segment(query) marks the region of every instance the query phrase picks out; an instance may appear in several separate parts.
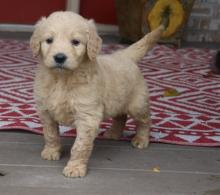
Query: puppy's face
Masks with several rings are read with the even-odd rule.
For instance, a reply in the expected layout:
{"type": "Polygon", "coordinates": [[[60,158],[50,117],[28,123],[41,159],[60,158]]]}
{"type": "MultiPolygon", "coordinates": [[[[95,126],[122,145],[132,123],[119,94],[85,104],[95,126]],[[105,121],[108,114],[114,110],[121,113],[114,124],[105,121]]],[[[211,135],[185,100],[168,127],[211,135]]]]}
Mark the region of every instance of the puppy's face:
{"type": "MultiPolygon", "coordinates": [[[[81,63],[85,56],[86,52],[87,39],[86,28],[82,25],[75,25],[72,29],[70,24],[66,24],[61,21],[50,21],[48,18],[48,26],[46,30],[42,35],[41,42],[41,52],[43,64],[44,64],[50,68],[67,69],[73,70],[81,63]]],[[[68,21],[71,22],[73,21],[68,21]]]]}
{"type": "Polygon", "coordinates": [[[37,23],[36,28],[31,38],[31,47],[35,56],[39,56],[42,64],[52,69],[69,70],[73,70],[77,68],[85,59],[95,60],[101,46],[101,40],[97,34],[94,24],[78,15],[71,12],[56,12],[52,14],[47,18],[42,19],[37,23]]]}

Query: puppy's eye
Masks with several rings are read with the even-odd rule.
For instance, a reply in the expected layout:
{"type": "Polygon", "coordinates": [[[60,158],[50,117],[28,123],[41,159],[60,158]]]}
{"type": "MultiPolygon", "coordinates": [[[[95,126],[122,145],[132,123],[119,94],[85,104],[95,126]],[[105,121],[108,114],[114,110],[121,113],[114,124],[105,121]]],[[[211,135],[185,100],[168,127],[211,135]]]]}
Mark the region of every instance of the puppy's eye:
{"type": "Polygon", "coordinates": [[[47,45],[48,44],[52,44],[53,42],[53,38],[49,38],[47,39],[46,40],[47,45]]]}
{"type": "Polygon", "coordinates": [[[72,45],[77,46],[81,43],[79,42],[81,41],[74,39],[71,41],[72,45]]]}

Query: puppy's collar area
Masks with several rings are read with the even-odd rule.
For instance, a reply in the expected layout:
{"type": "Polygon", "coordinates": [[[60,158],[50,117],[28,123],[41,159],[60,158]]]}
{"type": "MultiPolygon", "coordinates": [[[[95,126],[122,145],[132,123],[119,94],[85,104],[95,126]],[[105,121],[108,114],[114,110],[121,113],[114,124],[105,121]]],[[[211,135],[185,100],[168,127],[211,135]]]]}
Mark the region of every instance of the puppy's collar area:
{"type": "Polygon", "coordinates": [[[91,81],[91,76],[86,74],[87,73],[70,71],[67,69],[55,68],[51,70],[50,73],[51,74],[54,76],[55,76],[56,80],[62,81],[65,82],[69,82],[70,79],[71,81],[70,80],[71,85],[88,84],[89,82],[90,79],[91,81]]]}

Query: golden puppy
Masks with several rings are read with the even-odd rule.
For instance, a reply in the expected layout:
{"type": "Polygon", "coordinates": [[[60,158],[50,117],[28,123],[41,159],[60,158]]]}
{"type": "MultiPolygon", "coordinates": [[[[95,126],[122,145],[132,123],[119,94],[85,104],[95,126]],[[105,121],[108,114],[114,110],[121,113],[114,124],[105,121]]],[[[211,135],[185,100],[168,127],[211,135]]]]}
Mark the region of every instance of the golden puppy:
{"type": "Polygon", "coordinates": [[[97,130],[102,120],[109,117],[113,117],[113,123],[112,128],[106,131],[105,137],[109,138],[118,139],[121,135],[128,115],[132,117],[136,123],[137,127],[137,131],[136,135],[132,140],[133,147],[144,148],[148,146],[149,142],[149,137],[150,119],[148,93],[144,79],[139,70],[136,64],[153,45],[158,39],[163,30],[162,26],[150,33],[138,42],[123,50],[118,51],[110,55],[102,55],[98,56],[102,43],[101,39],[97,34],[95,26],[92,21],[86,19],[72,12],[55,12],[47,18],[42,18],[37,24],[34,32],[31,38],[30,44],[34,55],[39,57],[39,66],[36,76],[34,90],[38,113],[42,122],[45,141],[45,145],[41,155],[43,159],[50,160],[56,160],[60,159],[61,153],[61,147],[59,135],[59,124],[76,127],[77,135],[75,142],[71,150],[71,156],[69,161],[63,171],[63,174],[68,177],[82,177],[86,175],[88,161],[93,148],[94,140],[97,134],[97,130]]]}

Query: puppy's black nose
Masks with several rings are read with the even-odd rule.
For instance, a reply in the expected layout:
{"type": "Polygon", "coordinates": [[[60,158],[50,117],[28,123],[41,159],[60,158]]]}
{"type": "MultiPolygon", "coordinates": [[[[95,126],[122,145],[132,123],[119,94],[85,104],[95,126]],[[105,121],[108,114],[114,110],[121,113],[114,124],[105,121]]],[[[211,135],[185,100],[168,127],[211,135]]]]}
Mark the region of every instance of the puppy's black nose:
{"type": "Polygon", "coordinates": [[[66,55],[62,53],[59,53],[55,55],[54,58],[55,62],[61,64],[62,64],[66,61],[67,57],[66,55]]]}

